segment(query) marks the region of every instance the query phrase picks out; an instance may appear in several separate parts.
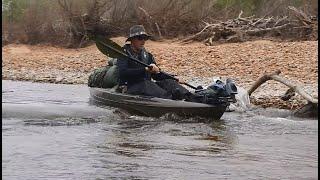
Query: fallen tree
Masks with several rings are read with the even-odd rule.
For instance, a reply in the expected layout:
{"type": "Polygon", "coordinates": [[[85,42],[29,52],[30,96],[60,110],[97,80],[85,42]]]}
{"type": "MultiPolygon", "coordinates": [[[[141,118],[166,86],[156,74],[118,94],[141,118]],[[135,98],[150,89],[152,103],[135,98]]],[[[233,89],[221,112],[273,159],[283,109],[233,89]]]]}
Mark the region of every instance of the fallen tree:
{"type": "Polygon", "coordinates": [[[318,99],[317,99],[313,97],[305,91],[302,87],[297,85],[297,84],[290,81],[278,75],[282,72],[278,69],[277,71],[273,73],[265,74],[257,79],[257,81],[252,85],[248,91],[248,95],[250,96],[256,89],[264,83],[269,80],[274,80],[283,84],[289,87],[289,88],[284,95],[279,98],[284,101],[288,101],[289,99],[295,95],[295,92],[300,95],[305,99],[309,102],[308,103],[294,112],[294,115],[300,117],[318,117],[318,99]]]}
{"type": "Polygon", "coordinates": [[[249,40],[255,37],[276,37],[284,39],[292,39],[313,40],[317,40],[318,36],[317,32],[318,30],[318,26],[317,17],[308,15],[292,6],[287,7],[293,13],[289,16],[279,17],[267,17],[255,18],[254,16],[246,17],[242,17],[243,12],[241,11],[237,18],[228,20],[224,22],[210,23],[203,21],[204,25],[203,29],[197,33],[193,35],[182,40],[182,42],[189,42],[194,40],[203,42],[207,45],[213,45],[214,41],[225,42],[241,42],[249,40]]]}

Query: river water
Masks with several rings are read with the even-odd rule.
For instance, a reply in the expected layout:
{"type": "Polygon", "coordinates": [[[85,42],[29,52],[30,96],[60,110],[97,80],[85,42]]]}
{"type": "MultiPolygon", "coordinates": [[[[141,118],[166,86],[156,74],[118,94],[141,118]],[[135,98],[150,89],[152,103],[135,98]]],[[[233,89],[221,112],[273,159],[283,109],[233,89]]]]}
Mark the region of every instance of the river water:
{"type": "Polygon", "coordinates": [[[2,80],[2,178],[6,180],[67,179],[211,179],[318,179],[318,120],[310,119],[300,119],[292,117],[288,111],[269,109],[253,109],[244,111],[226,112],[219,121],[208,123],[199,122],[197,118],[186,119],[172,115],[165,115],[160,118],[133,116],[111,107],[97,107],[89,103],[89,89],[84,85],[69,85],[6,81],[2,80]]]}

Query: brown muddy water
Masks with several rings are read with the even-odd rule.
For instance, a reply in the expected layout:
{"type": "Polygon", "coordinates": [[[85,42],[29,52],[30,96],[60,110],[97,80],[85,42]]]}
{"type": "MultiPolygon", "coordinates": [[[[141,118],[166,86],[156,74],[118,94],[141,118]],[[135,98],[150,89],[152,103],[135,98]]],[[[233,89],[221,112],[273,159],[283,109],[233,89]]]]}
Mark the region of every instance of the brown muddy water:
{"type": "Polygon", "coordinates": [[[210,123],[204,123],[195,118],[186,119],[172,115],[165,115],[160,118],[156,118],[126,115],[114,108],[108,107],[97,107],[89,103],[89,91],[85,85],[63,85],[39,83],[6,81],[2,80],[2,178],[6,180],[69,179],[212,179],[318,179],[318,120],[310,119],[299,119],[292,117],[290,112],[282,110],[257,108],[244,111],[226,112],[220,120],[210,123]]]}

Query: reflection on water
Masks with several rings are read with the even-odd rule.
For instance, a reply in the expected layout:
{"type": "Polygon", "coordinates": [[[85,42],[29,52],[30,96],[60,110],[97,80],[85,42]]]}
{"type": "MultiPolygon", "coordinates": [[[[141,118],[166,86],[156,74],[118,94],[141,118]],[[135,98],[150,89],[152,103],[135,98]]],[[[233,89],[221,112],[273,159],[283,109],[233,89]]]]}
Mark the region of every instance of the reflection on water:
{"type": "Polygon", "coordinates": [[[68,126],[81,125],[86,124],[99,122],[99,119],[89,118],[80,118],[66,117],[64,118],[46,119],[28,119],[23,121],[25,125],[43,126],[68,126]]]}
{"type": "Polygon", "coordinates": [[[10,179],[317,179],[318,149],[318,120],[292,118],[290,112],[271,109],[255,109],[237,112],[225,113],[220,121],[208,123],[198,118],[190,118],[186,119],[172,114],[166,114],[159,118],[133,116],[117,109],[96,107],[89,104],[89,93],[87,87],[83,85],[61,85],[3,81],[2,130],[3,150],[2,161],[3,179],[10,179]]]}

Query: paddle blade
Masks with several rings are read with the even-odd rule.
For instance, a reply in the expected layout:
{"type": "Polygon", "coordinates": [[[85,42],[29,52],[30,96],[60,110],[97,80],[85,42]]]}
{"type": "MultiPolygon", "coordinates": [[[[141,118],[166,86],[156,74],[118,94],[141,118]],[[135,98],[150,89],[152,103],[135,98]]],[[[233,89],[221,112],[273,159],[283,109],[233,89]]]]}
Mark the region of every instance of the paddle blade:
{"type": "Polygon", "coordinates": [[[122,56],[123,56],[124,51],[123,48],[116,43],[109,39],[107,39],[101,36],[96,36],[96,37],[92,39],[94,40],[99,51],[106,55],[107,56],[113,58],[118,58],[122,56]]]}

